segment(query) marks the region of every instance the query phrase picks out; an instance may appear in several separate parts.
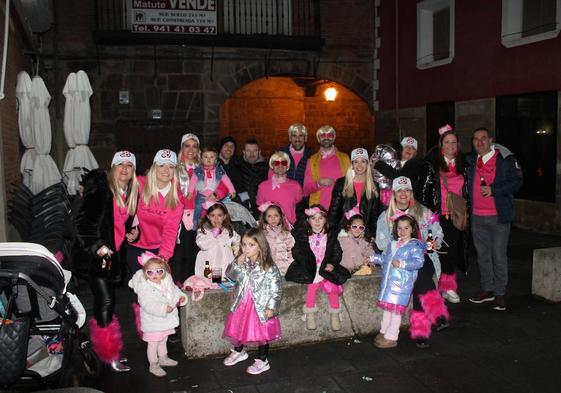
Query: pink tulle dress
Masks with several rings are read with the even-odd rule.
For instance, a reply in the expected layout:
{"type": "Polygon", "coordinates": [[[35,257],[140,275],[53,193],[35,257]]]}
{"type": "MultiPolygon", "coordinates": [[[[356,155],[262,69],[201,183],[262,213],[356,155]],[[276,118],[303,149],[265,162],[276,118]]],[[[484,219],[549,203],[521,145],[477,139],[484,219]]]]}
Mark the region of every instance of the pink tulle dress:
{"type": "Polygon", "coordinates": [[[254,305],[254,304],[249,286],[242,300],[235,311],[229,313],[225,322],[224,337],[228,338],[234,346],[245,345],[264,345],[277,340],[281,338],[281,330],[279,317],[275,317],[268,319],[265,323],[261,323],[254,305]]]}

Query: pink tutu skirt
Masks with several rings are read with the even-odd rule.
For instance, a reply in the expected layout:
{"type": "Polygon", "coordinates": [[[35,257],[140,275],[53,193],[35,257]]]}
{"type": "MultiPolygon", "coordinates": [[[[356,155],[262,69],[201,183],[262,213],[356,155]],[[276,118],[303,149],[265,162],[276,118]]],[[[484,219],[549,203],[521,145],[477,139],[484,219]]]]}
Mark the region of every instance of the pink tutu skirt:
{"type": "Polygon", "coordinates": [[[225,322],[224,337],[228,338],[234,346],[245,345],[263,345],[281,338],[281,332],[280,321],[277,316],[272,318],[263,323],[261,323],[257,314],[251,294],[248,288],[241,302],[238,306],[235,311],[229,313],[225,322]]]}
{"type": "Polygon", "coordinates": [[[169,330],[157,332],[144,332],[142,337],[143,341],[148,342],[157,342],[161,341],[165,338],[170,335],[172,335],[175,333],[175,329],[169,329],[169,330]]]}
{"type": "Polygon", "coordinates": [[[401,305],[397,304],[393,304],[381,301],[378,301],[377,306],[382,309],[390,312],[396,314],[404,315],[406,311],[406,306],[401,305]]]}

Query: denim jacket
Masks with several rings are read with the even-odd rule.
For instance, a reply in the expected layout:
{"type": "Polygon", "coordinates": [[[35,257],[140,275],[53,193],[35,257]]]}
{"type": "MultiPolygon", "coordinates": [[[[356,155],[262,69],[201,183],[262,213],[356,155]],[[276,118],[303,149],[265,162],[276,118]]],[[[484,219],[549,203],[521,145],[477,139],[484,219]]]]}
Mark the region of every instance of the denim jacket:
{"type": "Polygon", "coordinates": [[[382,279],[379,300],[387,303],[407,306],[415,282],[417,277],[418,270],[423,266],[424,260],[424,253],[426,249],[424,243],[417,239],[411,239],[408,243],[395,250],[395,241],[391,242],[383,254],[375,254],[374,259],[374,263],[382,265],[382,279]],[[399,260],[402,266],[397,268],[392,265],[392,260],[399,260]]]}
{"type": "Polygon", "coordinates": [[[225,275],[236,282],[235,291],[235,299],[229,311],[235,311],[242,300],[249,285],[249,287],[257,314],[261,323],[265,323],[267,319],[265,316],[265,310],[271,310],[276,317],[279,313],[280,305],[282,297],[282,284],[281,275],[276,265],[271,266],[267,271],[262,271],[260,262],[256,262],[255,266],[252,268],[246,263],[240,264],[235,260],[230,263],[227,269],[225,275]]]}

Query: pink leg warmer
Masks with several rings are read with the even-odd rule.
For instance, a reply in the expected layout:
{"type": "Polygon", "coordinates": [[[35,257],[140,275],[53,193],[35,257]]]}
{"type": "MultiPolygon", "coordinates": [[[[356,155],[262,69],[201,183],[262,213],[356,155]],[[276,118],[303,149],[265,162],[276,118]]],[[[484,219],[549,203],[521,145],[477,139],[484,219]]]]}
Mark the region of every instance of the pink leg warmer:
{"type": "Polygon", "coordinates": [[[433,325],[434,325],[439,317],[444,317],[447,321],[449,318],[449,313],[444,301],[438,290],[432,290],[419,296],[420,303],[427,317],[433,325]]]}
{"type": "Polygon", "coordinates": [[[399,331],[401,323],[402,318],[400,314],[391,313],[390,322],[388,327],[384,335],[385,338],[389,340],[397,341],[399,335],[399,331]]]}
{"type": "Polygon", "coordinates": [[[131,305],[135,318],[135,324],[138,336],[142,339],[143,335],[143,333],[141,325],[140,311],[140,307],[139,303],[135,302],[131,304],[131,305]]]}
{"type": "Polygon", "coordinates": [[[410,325],[409,329],[410,335],[412,339],[428,339],[431,334],[431,323],[423,311],[411,310],[410,315],[410,325]]]}
{"type": "Polygon", "coordinates": [[[94,317],[90,320],[89,324],[92,347],[101,360],[105,363],[109,363],[120,359],[120,353],[123,347],[120,325],[118,319],[114,315],[112,322],[105,327],[100,327],[94,317]]]}
{"type": "Polygon", "coordinates": [[[456,275],[455,273],[450,275],[448,274],[441,274],[438,285],[438,289],[441,293],[442,292],[450,290],[457,291],[457,286],[456,275]]]}
{"type": "Polygon", "coordinates": [[[391,312],[386,310],[383,310],[383,316],[382,316],[380,332],[381,334],[385,334],[385,332],[386,332],[391,320],[391,312]]]}
{"type": "Polygon", "coordinates": [[[158,347],[160,343],[160,342],[155,341],[153,342],[148,342],[147,345],[147,357],[150,364],[156,363],[158,360],[158,347]]]}

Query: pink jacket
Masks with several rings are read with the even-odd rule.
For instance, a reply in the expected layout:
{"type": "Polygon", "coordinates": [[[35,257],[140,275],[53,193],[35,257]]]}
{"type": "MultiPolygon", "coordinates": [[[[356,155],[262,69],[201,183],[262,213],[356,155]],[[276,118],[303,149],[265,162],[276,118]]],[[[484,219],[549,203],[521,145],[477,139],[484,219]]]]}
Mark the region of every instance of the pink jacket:
{"type": "Polygon", "coordinates": [[[295,239],[289,231],[282,231],[281,227],[273,228],[266,224],[265,235],[271,250],[272,258],[283,276],[286,272],[289,266],[293,262],[292,249],[295,243],[295,239]]]}
{"type": "Polygon", "coordinates": [[[160,193],[158,204],[152,198],[147,206],[142,199],[142,192],[144,188],[145,181],[145,177],[139,175],[139,198],[138,202],[137,215],[140,231],[140,238],[138,242],[130,245],[143,249],[159,249],[158,255],[168,260],[173,256],[180,221],[183,211],[183,206],[181,198],[177,206],[173,209],[165,207],[165,199],[160,193]]]}
{"type": "Polygon", "coordinates": [[[344,236],[339,235],[338,239],[343,252],[341,264],[343,266],[352,273],[358,269],[359,267],[367,262],[364,258],[370,258],[374,253],[372,245],[363,238],[356,239],[352,235],[348,234],[344,236]]]}

